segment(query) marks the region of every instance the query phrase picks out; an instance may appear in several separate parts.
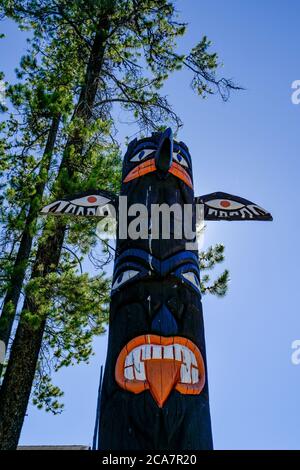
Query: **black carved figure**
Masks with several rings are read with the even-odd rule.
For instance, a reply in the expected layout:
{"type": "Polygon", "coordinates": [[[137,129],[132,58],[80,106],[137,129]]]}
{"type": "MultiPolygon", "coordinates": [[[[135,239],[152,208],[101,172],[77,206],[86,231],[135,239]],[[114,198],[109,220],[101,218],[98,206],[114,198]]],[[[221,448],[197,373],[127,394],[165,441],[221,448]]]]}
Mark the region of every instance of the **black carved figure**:
{"type": "Polygon", "coordinates": [[[204,329],[200,289],[200,277],[195,235],[197,214],[196,206],[202,206],[205,220],[272,220],[271,214],[247,200],[221,192],[194,198],[192,166],[191,156],[185,143],[175,141],[169,128],[163,133],[131,142],[124,158],[120,198],[105,191],[97,190],[57,201],[45,207],[42,213],[94,216],[103,216],[102,208],[111,203],[117,210],[118,223],[115,262],[111,295],[108,349],[102,391],[100,421],[100,442],[102,450],[190,450],[213,449],[209,405],[204,329]]]}

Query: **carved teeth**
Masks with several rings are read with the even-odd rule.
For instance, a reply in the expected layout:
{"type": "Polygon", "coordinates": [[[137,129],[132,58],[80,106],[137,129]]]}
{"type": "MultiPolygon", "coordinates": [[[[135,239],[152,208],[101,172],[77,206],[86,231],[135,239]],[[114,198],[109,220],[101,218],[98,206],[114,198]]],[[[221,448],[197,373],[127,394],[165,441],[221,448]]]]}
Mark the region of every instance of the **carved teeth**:
{"type": "Polygon", "coordinates": [[[124,369],[124,375],[125,379],[130,380],[134,380],[134,372],[133,367],[128,367],[124,369]]]}
{"type": "Polygon", "coordinates": [[[182,360],[182,345],[174,344],[175,356],[175,360],[180,361],[182,360]]]}
{"type": "Polygon", "coordinates": [[[163,358],[166,359],[174,359],[174,352],[173,345],[169,345],[171,346],[164,346],[163,349],[163,358]]]}
{"type": "Polygon", "coordinates": [[[152,359],[161,359],[162,357],[162,346],[161,346],[156,345],[152,346],[152,359]]]}
{"type": "Polygon", "coordinates": [[[126,357],[124,367],[124,377],[128,380],[146,381],[147,380],[145,371],[144,362],[150,360],[173,360],[181,363],[180,372],[180,383],[193,384],[199,382],[199,369],[195,355],[189,348],[180,344],[175,344],[166,346],[162,345],[144,344],[133,349],[126,357]]]}
{"type": "Polygon", "coordinates": [[[151,357],[152,350],[152,346],[148,344],[149,345],[146,345],[142,346],[142,360],[146,360],[151,359],[152,355],[151,357]]]}

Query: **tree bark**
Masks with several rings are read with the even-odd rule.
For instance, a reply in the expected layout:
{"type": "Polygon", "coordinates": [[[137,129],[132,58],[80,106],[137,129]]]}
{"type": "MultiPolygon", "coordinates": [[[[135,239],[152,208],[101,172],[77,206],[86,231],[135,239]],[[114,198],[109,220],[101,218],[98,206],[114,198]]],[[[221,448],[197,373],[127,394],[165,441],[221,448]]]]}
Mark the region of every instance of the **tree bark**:
{"type": "MultiPolygon", "coordinates": [[[[46,183],[46,178],[43,173],[49,174],[50,166],[60,121],[60,116],[53,117],[45,148],[40,170],[41,181],[36,186],[36,191],[30,204],[29,209],[16,258],[10,280],[9,285],[3,304],[2,313],[0,319],[0,341],[4,342],[6,349],[8,345],[19,299],[28,263],[28,259],[31,251],[32,243],[37,219],[41,205],[42,198],[46,183]]],[[[0,379],[2,374],[3,366],[4,365],[0,364],[0,379]]]]}
{"type": "MultiPolygon", "coordinates": [[[[40,323],[33,328],[23,315],[25,310],[37,313],[37,308],[29,296],[26,296],[24,302],[21,318],[17,330],[10,356],[8,365],[0,392],[0,450],[12,450],[16,449],[21,431],[27,407],[33,382],[39,353],[42,341],[46,318],[40,318],[40,323]]],[[[64,236],[64,226],[57,220],[58,227],[54,235],[46,240],[45,243],[40,245],[31,277],[44,276],[51,272],[50,266],[52,263],[57,264],[59,261],[60,251],[64,236]],[[43,270],[41,273],[41,264],[43,264],[43,270]]]]}
{"type": "MultiPolygon", "coordinates": [[[[32,314],[37,313],[37,307],[26,297],[12,348],[8,365],[0,392],[0,449],[16,449],[19,439],[32,387],[45,326],[46,318],[42,319],[38,327],[34,328],[27,322],[24,314],[28,308],[32,314]]],[[[109,28],[109,22],[107,18],[100,21],[93,43],[86,71],[85,80],[72,119],[73,121],[79,118],[83,120],[83,124],[87,124],[92,115],[93,106],[95,102],[99,79],[104,57],[106,39],[109,28]]],[[[56,235],[48,238],[39,247],[35,265],[39,268],[33,270],[32,277],[40,276],[42,267],[43,276],[56,270],[58,264],[66,227],[63,222],[58,220],[56,235]]],[[[84,143],[79,131],[74,132],[69,138],[66,145],[58,176],[59,179],[62,173],[66,170],[70,179],[76,169],[73,162],[69,160],[69,150],[72,145],[80,153],[84,143]]]]}

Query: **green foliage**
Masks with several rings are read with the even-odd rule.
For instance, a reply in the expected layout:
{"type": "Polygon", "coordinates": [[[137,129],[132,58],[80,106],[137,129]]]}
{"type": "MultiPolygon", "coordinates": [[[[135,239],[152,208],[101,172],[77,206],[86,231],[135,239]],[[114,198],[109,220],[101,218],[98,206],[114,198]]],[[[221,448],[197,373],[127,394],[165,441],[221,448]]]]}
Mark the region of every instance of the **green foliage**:
{"type": "MultiPolygon", "coordinates": [[[[108,142],[111,124],[110,119],[97,118],[85,125],[81,122],[71,122],[70,118],[74,110],[74,94],[82,79],[86,63],[82,60],[78,61],[70,52],[77,53],[75,44],[67,50],[68,42],[59,32],[52,42],[44,41],[42,46],[37,35],[31,42],[28,54],[22,58],[17,74],[19,82],[7,86],[6,98],[10,101],[10,110],[2,127],[1,151],[4,157],[1,161],[2,192],[1,196],[4,203],[1,208],[1,243],[3,250],[0,262],[1,288],[0,296],[4,296],[9,286],[12,273],[27,267],[27,273],[22,292],[28,296],[32,308],[23,309],[22,315],[32,329],[38,329],[46,318],[46,328],[33,391],[34,403],[56,414],[61,409],[58,399],[61,395],[59,389],[51,384],[51,373],[62,367],[88,360],[92,352],[92,337],[104,332],[103,324],[107,319],[107,299],[109,284],[101,274],[93,278],[78,274],[79,260],[96,244],[95,225],[84,219],[71,221],[67,229],[66,245],[58,268],[46,277],[29,278],[38,246],[56,226],[51,217],[47,222],[47,230],[42,232],[45,220],[33,220],[31,234],[34,238],[30,256],[15,265],[19,239],[22,235],[30,207],[35,207],[37,215],[42,204],[53,199],[55,193],[63,190],[57,178],[57,164],[61,159],[66,142],[74,127],[81,127],[81,136],[85,143],[81,157],[85,165],[78,165],[78,154],[73,157],[78,168],[71,181],[67,174],[64,192],[71,193],[99,187],[114,190],[118,190],[120,177],[120,160],[118,146],[108,142]],[[58,114],[63,118],[49,167],[44,163],[49,157],[43,153],[52,119],[58,114]],[[48,190],[43,200],[37,194],[39,183],[46,183],[48,190]],[[81,250],[80,257],[68,256],[68,250],[81,250]],[[39,47],[43,47],[43,54],[36,55],[39,47]]],[[[13,311],[13,305],[8,305],[7,314],[13,311]]]]}
{"type": "MultiPolygon", "coordinates": [[[[34,34],[33,42],[36,52],[45,49],[47,55],[50,50],[43,46],[44,37],[51,40],[59,60],[66,54],[67,59],[71,56],[73,60],[85,59],[90,51],[93,38],[105,18],[110,25],[109,32],[105,34],[105,58],[102,65],[100,86],[98,92],[97,113],[110,113],[113,104],[117,104],[130,113],[138,125],[139,131],[159,130],[161,125],[170,125],[179,127],[183,124],[160,91],[169,74],[186,68],[191,74],[192,86],[199,95],[203,97],[216,92],[221,94],[223,99],[228,99],[230,90],[239,88],[230,80],[216,76],[219,66],[217,53],[210,51],[211,43],[205,35],[190,51],[182,54],[177,53],[177,42],[185,33],[187,26],[184,22],[180,21],[173,2],[166,0],[104,0],[92,1],[78,0],[74,2],[50,0],[2,0],[2,11],[18,22],[22,27],[31,29],[34,34]]],[[[35,67],[36,57],[24,58],[23,67],[35,67]]],[[[83,81],[83,73],[78,75],[78,84],[83,81]]],[[[62,75],[57,71],[58,77],[62,75]]],[[[68,60],[71,67],[72,62],[68,60]]]]}
{"type": "MultiPolygon", "coordinates": [[[[17,83],[5,85],[5,102],[1,109],[6,112],[6,120],[1,124],[0,155],[1,206],[0,211],[1,243],[0,275],[4,282],[0,295],[4,296],[9,284],[16,260],[20,240],[31,208],[37,213],[41,205],[59,197],[93,188],[106,189],[117,192],[120,184],[120,150],[115,140],[116,112],[120,108],[136,126],[139,135],[161,130],[168,125],[178,128],[183,124],[162,93],[163,85],[170,75],[186,68],[191,74],[192,87],[202,98],[218,91],[224,100],[228,98],[230,90],[239,88],[229,80],[217,77],[218,59],[216,52],[210,52],[211,44],[205,36],[186,54],[177,53],[177,42],[185,33],[187,25],[178,19],[174,2],[165,0],[30,0],[1,0],[0,15],[13,19],[22,30],[30,32],[27,51],[16,70],[17,83]],[[45,148],[53,120],[58,117],[60,124],[51,155],[45,154],[45,148]],[[92,56],[94,40],[101,37],[103,57],[92,56]],[[89,71],[96,62],[101,61],[98,76],[89,84],[89,71]],[[46,186],[40,195],[41,184],[46,186]]],[[[34,387],[34,401],[37,406],[56,413],[62,411],[59,402],[62,392],[51,383],[51,374],[62,367],[88,361],[92,353],[92,336],[103,333],[107,315],[109,284],[103,274],[103,264],[99,263],[100,275],[90,277],[80,272],[82,260],[96,246],[95,223],[85,219],[61,219],[65,225],[65,240],[59,265],[49,266],[48,275],[30,277],[38,247],[47,245],[48,238],[57,228],[56,220],[33,217],[30,227],[33,244],[29,257],[24,260],[26,271],[23,289],[30,301],[30,308],[21,313],[32,328],[40,328],[44,321],[46,325],[34,387]]],[[[202,291],[220,296],[225,294],[228,282],[228,274],[226,270],[211,286],[208,275],[202,278],[202,291]]],[[[224,247],[217,246],[200,255],[201,270],[211,269],[222,261],[224,247]]]]}
{"type": "Polygon", "coordinates": [[[53,372],[57,372],[60,368],[82,363],[88,363],[93,352],[92,343],[94,336],[105,333],[104,325],[108,320],[108,313],[110,282],[103,274],[91,277],[86,273],[79,275],[77,271],[77,260],[72,259],[72,255],[66,251],[63,255],[57,273],[52,273],[46,276],[33,279],[27,283],[26,292],[30,300],[36,307],[34,316],[31,312],[26,312],[28,322],[32,329],[38,328],[41,321],[46,320],[46,325],[33,392],[33,401],[37,406],[55,414],[61,411],[63,407],[58,398],[63,396],[63,392],[58,387],[54,387],[51,382],[51,376],[53,372]]]}
{"type": "Polygon", "coordinates": [[[200,270],[202,274],[201,279],[201,292],[205,294],[209,293],[218,297],[222,297],[227,294],[228,289],[228,285],[230,280],[229,273],[230,272],[226,269],[211,283],[210,275],[206,272],[212,270],[218,265],[224,261],[224,252],[225,248],[223,244],[217,244],[217,245],[210,247],[205,251],[200,252],[199,255],[200,270]]]}
{"type": "Polygon", "coordinates": [[[50,376],[45,373],[41,374],[37,374],[34,385],[33,394],[33,404],[37,406],[38,410],[44,408],[46,412],[52,412],[54,415],[59,414],[63,411],[64,405],[58,401],[64,394],[58,387],[53,385],[50,376]]]}

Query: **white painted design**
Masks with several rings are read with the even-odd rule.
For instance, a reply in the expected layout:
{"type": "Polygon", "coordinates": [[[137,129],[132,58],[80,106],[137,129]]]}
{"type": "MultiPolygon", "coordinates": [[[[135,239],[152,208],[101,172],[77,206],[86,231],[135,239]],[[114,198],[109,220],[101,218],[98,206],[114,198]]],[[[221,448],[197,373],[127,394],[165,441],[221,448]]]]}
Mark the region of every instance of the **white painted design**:
{"type": "Polygon", "coordinates": [[[124,373],[125,379],[132,380],[134,380],[135,376],[134,378],[134,372],[133,367],[127,367],[126,369],[125,367],[124,373]]]}
{"type": "Polygon", "coordinates": [[[182,363],[180,372],[181,374],[181,382],[184,383],[191,383],[191,372],[190,368],[188,364],[183,364],[182,363]]]}
{"type": "Polygon", "coordinates": [[[173,345],[175,352],[175,360],[178,361],[182,361],[182,346],[177,344],[175,344],[173,345]]]}
{"type": "Polygon", "coordinates": [[[77,208],[77,206],[70,203],[68,207],[65,209],[64,213],[67,214],[74,214],[77,208]]]}
{"type": "Polygon", "coordinates": [[[188,166],[189,166],[187,161],[180,153],[174,152],[173,153],[173,160],[180,164],[182,166],[188,168],[188,166]]]}
{"type": "Polygon", "coordinates": [[[139,274],[139,271],[132,270],[128,270],[120,274],[117,278],[112,287],[112,290],[114,290],[118,288],[123,284],[133,278],[138,274],[139,274]]]}
{"type": "Polygon", "coordinates": [[[182,273],[182,276],[190,282],[200,291],[200,284],[198,279],[195,273],[191,272],[185,272],[187,273],[182,273]]]}
{"type": "Polygon", "coordinates": [[[91,215],[91,216],[95,215],[96,217],[96,212],[97,208],[96,207],[90,208],[92,207],[87,207],[87,215],[91,215]]]}
{"type": "Polygon", "coordinates": [[[81,216],[85,215],[85,208],[83,207],[78,207],[77,212],[76,210],[76,215],[78,216],[83,215],[81,216]]]}
{"type": "Polygon", "coordinates": [[[197,383],[199,380],[199,372],[197,368],[193,367],[192,368],[192,383],[197,383]]]}
{"type": "Polygon", "coordinates": [[[248,218],[246,217],[253,218],[253,215],[250,210],[245,207],[246,208],[241,209],[240,211],[242,218],[248,218]]]}
{"type": "Polygon", "coordinates": [[[98,195],[89,195],[83,197],[74,199],[69,201],[58,200],[52,203],[47,205],[41,209],[41,213],[46,214],[50,213],[57,214],[61,214],[88,215],[97,215],[97,212],[101,206],[101,208],[108,205],[111,201],[111,200],[105,197],[98,195]],[[88,200],[92,197],[92,202],[88,200]]]}
{"type": "Polygon", "coordinates": [[[131,365],[133,365],[134,361],[133,357],[133,353],[132,352],[130,353],[126,356],[125,365],[125,367],[127,367],[131,365]]]}
{"type": "Polygon", "coordinates": [[[135,379],[140,381],[144,381],[146,376],[145,373],[145,369],[144,362],[140,360],[139,363],[134,362],[134,371],[135,379]]]}
{"type": "Polygon", "coordinates": [[[253,206],[249,205],[248,207],[244,206],[240,209],[235,210],[231,211],[229,207],[228,209],[230,210],[223,210],[225,209],[220,210],[220,208],[216,209],[215,209],[208,207],[208,215],[211,216],[217,217],[221,219],[237,216],[241,218],[242,219],[253,219],[255,214],[255,216],[267,215],[268,213],[264,210],[260,208],[258,209],[262,211],[260,214],[257,210],[258,206],[253,206]]]}
{"type": "Polygon", "coordinates": [[[91,195],[93,194],[86,196],[72,200],[69,202],[76,205],[79,205],[85,207],[97,206],[101,206],[105,205],[111,201],[107,198],[99,195],[91,195]],[[92,198],[96,200],[92,202],[88,199],[92,198]]]}
{"type": "Polygon", "coordinates": [[[266,210],[255,204],[251,204],[247,206],[248,209],[252,211],[255,215],[259,215],[258,216],[263,214],[264,215],[268,214],[268,212],[266,210]]]}
{"type": "Polygon", "coordinates": [[[166,359],[174,359],[174,356],[173,345],[169,345],[171,346],[164,346],[163,351],[163,358],[166,359]]]}
{"type": "Polygon", "coordinates": [[[46,213],[44,214],[51,212],[51,209],[57,205],[59,202],[59,205],[55,211],[56,212],[60,212],[70,203],[67,201],[56,201],[50,204],[49,204],[42,208],[41,213],[46,213]]]}
{"type": "Polygon", "coordinates": [[[162,357],[162,346],[157,345],[153,345],[152,348],[152,359],[161,359],[162,357]]]}
{"type": "Polygon", "coordinates": [[[140,149],[130,160],[130,162],[139,162],[144,160],[150,155],[155,152],[155,149],[140,149]]]}
{"type": "Polygon", "coordinates": [[[239,210],[244,207],[245,207],[245,205],[232,200],[226,199],[213,199],[215,200],[210,200],[206,202],[206,205],[213,208],[228,212],[229,211],[239,210]],[[227,206],[223,204],[228,204],[227,206]]]}
{"type": "Polygon", "coordinates": [[[180,373],[180,383],[193,384],[199,382],[199,369],[195,355],[189,348],[180,344],[176,344],[164,346],[163,345],[143,344],[133,349],[126,357],[124,367],[124,377],[129,380],[133,380],[146,381],[145,361],[152,360],[168,360],[172,359],[177,362],[181,362],[180,373]]]}
{"type": "MultiPolygon", "coordinates": [[[[148,234],[149,252],[149,261],[150,269],[153,270],[152,263],[152,219],[150,215],[149,224],[148,234]]],[[[151,212],[151,197],[149,200],[149,193],[151,196],[152,187],[150,184],[148,191],[147,189],[146,205],[149,215],[151,212]],[[150,204],[149,206],[149,202],[150,200],[150,204]]]]}
{"type": "Polygon", "coordinates": [[[146,360],[151,359],[152,351],[152,345],[148,345],[150,344],[146,345],[142,348],[142,360],[146,360]]]}

